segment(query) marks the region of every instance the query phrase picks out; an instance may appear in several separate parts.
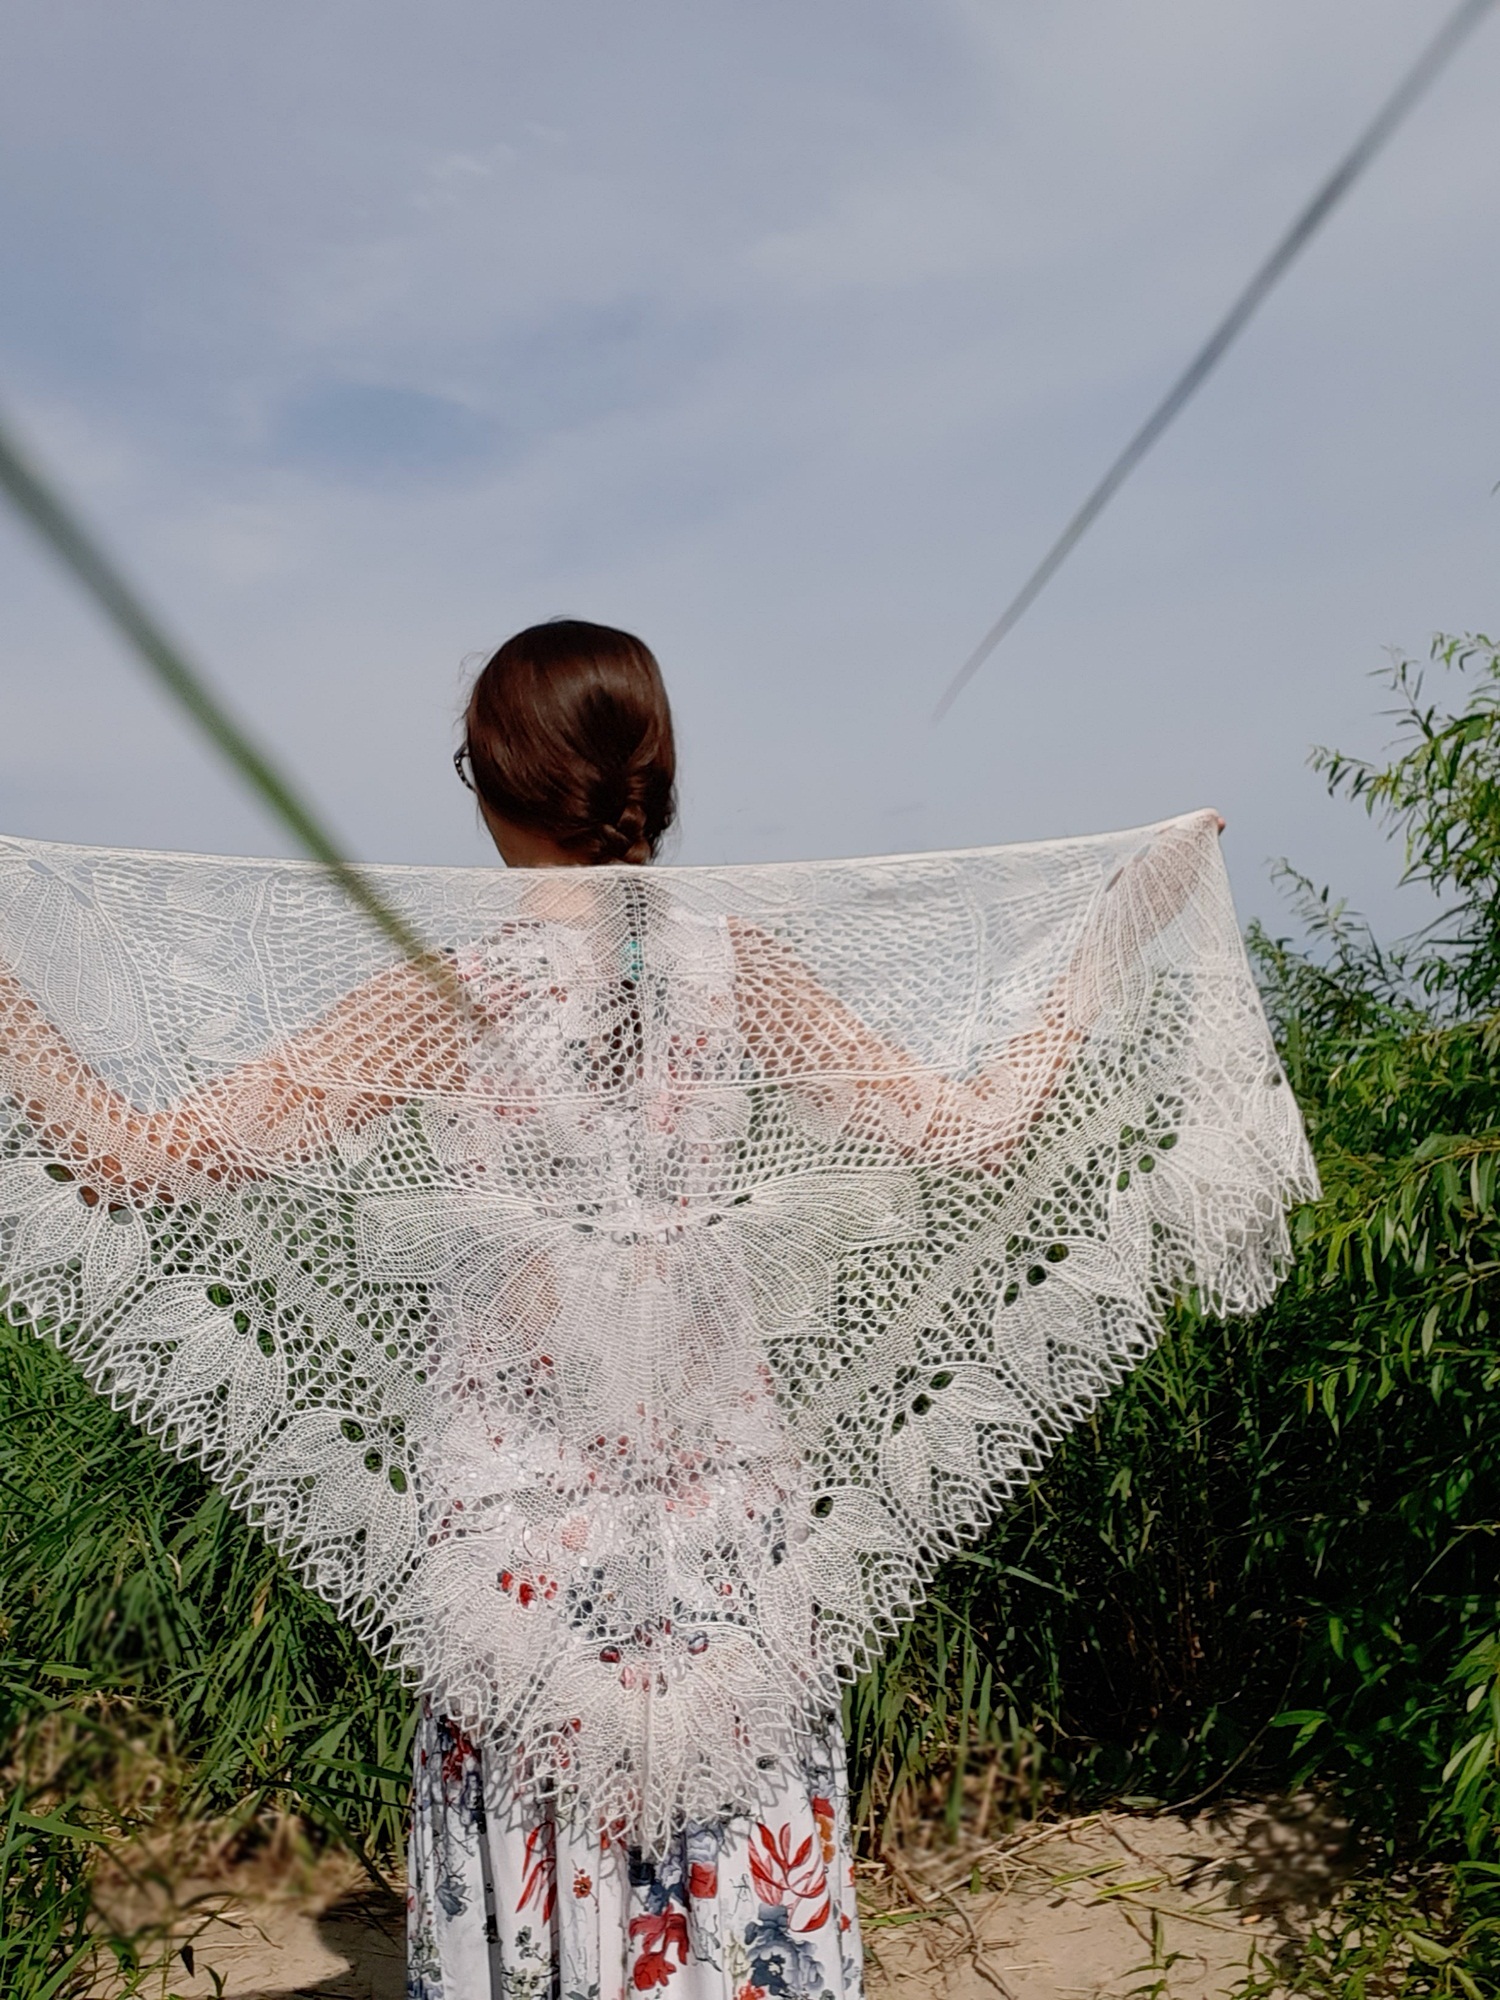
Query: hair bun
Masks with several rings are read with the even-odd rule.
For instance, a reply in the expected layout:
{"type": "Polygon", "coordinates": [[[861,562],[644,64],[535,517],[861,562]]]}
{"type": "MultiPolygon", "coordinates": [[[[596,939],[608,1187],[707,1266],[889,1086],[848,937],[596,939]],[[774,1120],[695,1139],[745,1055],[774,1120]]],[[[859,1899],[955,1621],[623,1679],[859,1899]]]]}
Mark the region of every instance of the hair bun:
{"type": "Polygon", "coordinates": [[[574,620],[560,620],[520,632],[497,651],[476,680],[466,716],[467,740],[476,791],[497,817],[542,833],[587,863],[648,863],[674,816],[675,752],[670,711],[656,660],[642,642],[623,632],[574,620]]]}
{"type": "Polygon", "coordinates": [[[623,807],[612,819],[602,820],[597,830],[595,860],[643,865],[652,859],[653,845],[646,832],[648,817],[644,806],[634,801],[623,807]]]}

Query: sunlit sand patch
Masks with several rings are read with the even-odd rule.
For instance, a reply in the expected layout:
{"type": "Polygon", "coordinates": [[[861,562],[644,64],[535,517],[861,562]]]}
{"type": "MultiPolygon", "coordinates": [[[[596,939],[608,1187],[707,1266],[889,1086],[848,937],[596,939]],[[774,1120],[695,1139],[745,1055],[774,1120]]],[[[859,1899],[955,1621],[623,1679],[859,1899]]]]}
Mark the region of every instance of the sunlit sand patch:
{"type": "MultiPolygon", "coordinates": [[[[859,1864],[871,2000],[977,2000],[995,1993],[1012,2000],[1211,2000],[1230,1995],[1254,1956],[1263,1971],[1291,1949],[1349,1872],[1347,1828],[1329,1809],[1305,1797],[1286,1802],[1243,1802],[1195,1815],[1103,1813],[1026,1826],[996,1843],[909,1844],[882,1861],[859,1864]]],[[[316,1865],[291,1862],[279,1881],[263,1860],[179,1887],[176,1938],[155,1990],[180,2000],[404,2000],[404,1908],[399,1881],[380,1889],[351,1861],[329,1858],[316,1865]]]]}

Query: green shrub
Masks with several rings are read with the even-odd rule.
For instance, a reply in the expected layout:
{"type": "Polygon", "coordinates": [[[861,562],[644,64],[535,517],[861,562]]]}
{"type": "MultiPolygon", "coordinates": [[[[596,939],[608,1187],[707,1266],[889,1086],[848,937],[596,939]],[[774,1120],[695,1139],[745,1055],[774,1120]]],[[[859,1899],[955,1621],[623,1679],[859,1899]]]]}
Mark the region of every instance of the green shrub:
{"type": "Polygon", "coordinates": [[[1183,1308],[1151,1361],[1077,1434],[977,1550],[949,1566],[921,1625],[850,1703],[855,1778],[870,1828],[900,1805],[900,1786],[940,1783],[960,1802],[964,1764],[980,1752],[1014,1762],[1017,1733],[1035,1732],[1030,1768],[1081,1801],[1126,1795],[1179,1803],[1232,1787],[1280,1790],[1329,1779],[1375,1846],[1369,1890],[1342,1932],[1310,1951],[1307,1991],[1357,1992],[1409,1962],[1406,1992],[1467,1992],[1475,1968],[1496,1979],[1500,1717],[1500,1402],[1500,1208],[1500,653],[1479,638],[1434,648],[1459,693],[1451,708],[1432,700],[1410,662],[1393,670],[1401,736],[1390,764],[1371,768],[1325,752],[1315,758],[1334,791],[1362,802],[1405,843],[1405,878],[1435,892],[1441,916],[1401,944],[1384,948],[1328,894],[1289,877],[1306,942],[1251,936],[1270,1013],[1319,1158],[1325,1195],[1296,1218],[1299,1264],[1271,1307],[1249,1323],[1217,1326],[1183,1308]],[[1383,1872],[1413,1882],[1379,1907],[1383,1872]],[[986,1689],[984,1726],[965,1689],[986,1689]]]}

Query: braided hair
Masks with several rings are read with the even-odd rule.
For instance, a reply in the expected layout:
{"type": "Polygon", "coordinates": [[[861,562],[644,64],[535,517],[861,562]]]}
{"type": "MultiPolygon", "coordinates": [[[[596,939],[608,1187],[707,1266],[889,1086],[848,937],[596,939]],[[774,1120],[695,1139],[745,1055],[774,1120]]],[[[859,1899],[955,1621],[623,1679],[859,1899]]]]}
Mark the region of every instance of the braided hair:
{"type": "Polygon", "coordinates": [[[465,714],[466,745],[477,796],[497,817],[548,837],[585,863],[645,863],[652,859],[675,814],[675,750],[670,709],[657,661],[642,641],[620,630],[576,619],[558,619],[518,632],[494,653],[474,682],[465,714]]]}

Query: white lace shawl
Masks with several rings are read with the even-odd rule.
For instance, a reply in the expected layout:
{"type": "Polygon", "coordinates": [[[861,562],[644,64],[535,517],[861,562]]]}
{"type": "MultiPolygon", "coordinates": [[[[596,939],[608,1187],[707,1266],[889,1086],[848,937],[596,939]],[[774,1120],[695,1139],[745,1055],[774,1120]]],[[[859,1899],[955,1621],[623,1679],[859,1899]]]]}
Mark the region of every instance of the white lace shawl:
{"type": "Polygon", "coordinates": [[[1190,1288],[1228,1315],[1264,1302],[1288,1258],[1285,1205],[1314,1191],[1314,1171],[1244,955],[1209,814],[1118,835],[962,853],[737,868],[559,871],[375,869],[375,886],[434,947],[430,966],[405,965],[314,866],[0,842],[0,1307],[70,1353],[101,1392],[209,1474],[375,1649],[513,1764],[517,1780],[652,1850],[682,1826],[751,1806],[766,1759],[818,1716],[917,1602],[934,1568],[1031,1476],[1048,1448],[1148,1351],[1168,1302],[1190,1288]]]}

